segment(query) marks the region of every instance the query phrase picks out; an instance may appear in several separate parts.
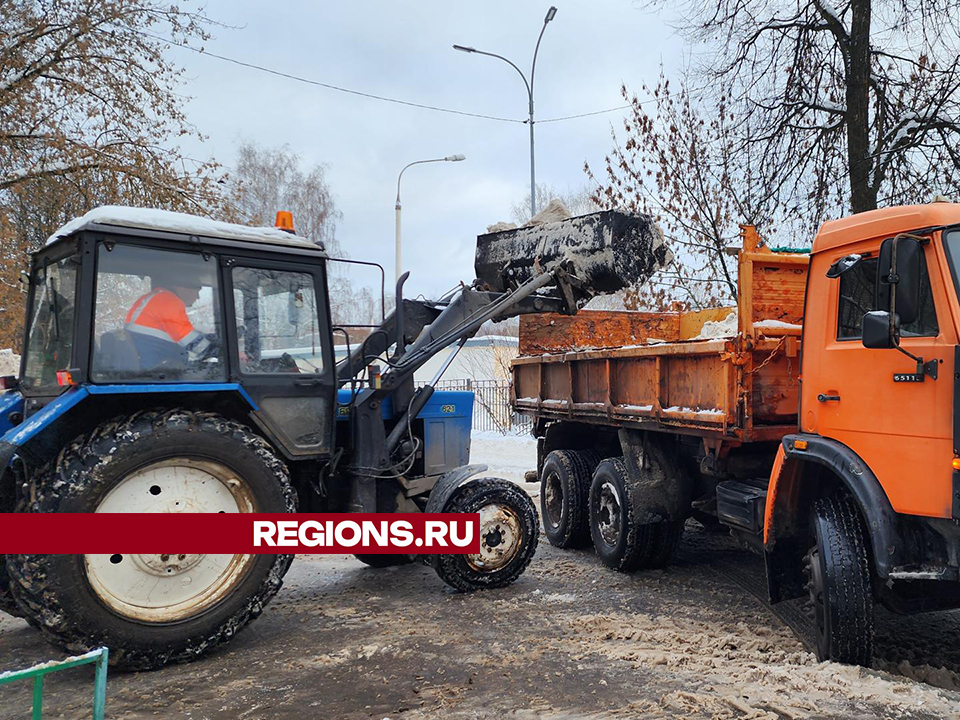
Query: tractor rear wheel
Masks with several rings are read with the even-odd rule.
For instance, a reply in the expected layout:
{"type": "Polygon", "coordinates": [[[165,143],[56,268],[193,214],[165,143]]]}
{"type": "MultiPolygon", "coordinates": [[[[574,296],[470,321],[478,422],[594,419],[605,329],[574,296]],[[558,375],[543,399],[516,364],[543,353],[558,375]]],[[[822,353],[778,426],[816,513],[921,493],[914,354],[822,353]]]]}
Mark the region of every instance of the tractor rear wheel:
{"type": "Polygon", "coordinates": [[[849,498],[821,498],[814,505],[813,525],[816,544],[810,550],[804,560],[811,602],[814,610],[818,657],[822,662],[827,660],[870,667],[874,633],[874,607],[866,542],[866,533],[859,513],[849,498]]]}
{"type": "MultiPolygon", "coordinates": [[[[194,659],[225,642],[259,614],[280,588],[292,555],[218,555],[190,554],[173,539],[168,554],[46,555],[7,555],[7,566],[14,595],[26,618],[52,643],[74,653],[105,645],[111,649],[111,664],[127,669],[148,669],[194,659]]],[[[296,497],[285,466],[265,441],[243,425],[216,414],[176,410],[142,412],[104,425],[72,443],[35,479],[27,512],[132,512],[280,513],[296,511],[296,497]]]]}
{"type": "Polygon", "coordinates": [[[441,580],[461,592],[505,587],[519,578],[534,557],[539,537],[539,524],[534,504],[528,495],[515,484],[503,479],[486,477],[476,479],[457,488],[446,502],[442,511],[449,513],[478,513],[480,517],[480,552],[476,554],[444,554],[434,556],[434,567],[441,580]]]}

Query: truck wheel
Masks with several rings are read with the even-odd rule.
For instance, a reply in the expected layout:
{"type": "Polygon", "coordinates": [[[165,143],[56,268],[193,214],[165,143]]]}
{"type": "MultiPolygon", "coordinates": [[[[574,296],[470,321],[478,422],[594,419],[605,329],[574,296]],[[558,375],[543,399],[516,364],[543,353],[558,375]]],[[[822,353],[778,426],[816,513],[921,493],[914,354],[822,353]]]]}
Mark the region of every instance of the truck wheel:
{"type": "Polygon", "coordinates": [[[588,508],[588,497],[592,472],[587,460],[577,451],[557,450],[549,453],[544,461],[541,473],[540,503],[544,531],[549,542],[557,548],[581,547],[588,544],[590,539],[588,508]]]}
{"type": "Polygon", "coordinates": [[[446,504],[442,512],[469,513],[480,513],[480,554],[444,554],[434,556],[434,566],[440,578],[450,586],[462,592],[505,587],[519,578],[534,557],[539,537],[539,524],[535,507],[529,496],[513,483],[499,478],[479,478],[457,488],[446,504]]]}
{"type": "MultiPolygon", "coordinates": [[[[152,669],[170,662],[189,661],[226,642],[260,613],[280,587],[292,555],[211,555],[179,553],[174,539],[167,555],[7,555],[12,592],[28,620],[57,646],[74,653],[105,645],[111,649],[111,664],[127,669],[152,669]]],[[[35,478],[27,512],[242,512],[279,513],[296,512],[296,496],[283,463],[264,440],[242,424],[208,413],[175,410],[144,412],[103,425],[89,435],[74,441],[35,478]]]]}
{"type": "Polygon", "coordinates": [[[611,458],[600,463],[594,474],[589,497],[590,527],[595,550],[604,564],[618,571],[626,572],[643,568],[661,568],[670,564],[683,531],[683,520],[641,524],[637,522],[638,508],[631,492],[633,484],[624,461],[619,458],[611,458]]]}
{"type": "Polygon", "coordinates": [[[413,556],[405,554],[355,554],[354,557],[361,562],[369,567],[378,569],[409,564],[413,561],[413,556]]]}
{"type": "Polygon", "coordinates": [[[808,588],[815,615],[818,657],[821,661],[830,660],[843,663],[870,666],[874,633],[874,609],[864,528],[860,515],[850,500],[837,498],[822,498],[815,503],[813,522],[816,543],[810,550],[805,559],[808,588]]]}

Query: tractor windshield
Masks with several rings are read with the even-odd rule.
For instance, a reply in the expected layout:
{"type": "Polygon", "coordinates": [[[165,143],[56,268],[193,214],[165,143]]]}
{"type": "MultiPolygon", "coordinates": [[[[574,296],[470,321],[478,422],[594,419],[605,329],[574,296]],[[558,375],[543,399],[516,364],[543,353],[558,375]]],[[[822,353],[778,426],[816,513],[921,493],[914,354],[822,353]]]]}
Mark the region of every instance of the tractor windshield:
{"type": "Polygon", "coordinates": [[[74,338],[74,313],[78,266],[73,255],[55,262],[45,262],[35,268],[31,277],[32,299],[29,315],[25,365],[21,385],[25,389],[57,388],[57,371],[69,369],[74,338]]]}

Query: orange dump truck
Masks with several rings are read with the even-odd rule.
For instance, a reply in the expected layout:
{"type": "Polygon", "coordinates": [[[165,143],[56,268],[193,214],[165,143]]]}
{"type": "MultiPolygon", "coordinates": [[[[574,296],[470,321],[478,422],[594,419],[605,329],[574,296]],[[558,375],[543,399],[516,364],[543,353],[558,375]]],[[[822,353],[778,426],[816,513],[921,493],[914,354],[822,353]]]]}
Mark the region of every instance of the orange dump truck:
{"type": "Polygon", "coordinates": [[[960,204],[937,203],[872,211],[822,225],[809,254],[770,251],[747,226],[739,255],[738,308],[687,313],[584,312],[575,316],[541,315],[521,318],[520,356],[513,364],[514,409],[534,417],[544,531],[558,548],[592,543],[605,565],[624,571],[669,564],[689,516],[707,525],[722,526],[764,556],[771,602],[810,595],[815,613],[820,658],[869,665],[872,648],[874,603],[902,612],[960,607],[960,303],[960,204]]]}

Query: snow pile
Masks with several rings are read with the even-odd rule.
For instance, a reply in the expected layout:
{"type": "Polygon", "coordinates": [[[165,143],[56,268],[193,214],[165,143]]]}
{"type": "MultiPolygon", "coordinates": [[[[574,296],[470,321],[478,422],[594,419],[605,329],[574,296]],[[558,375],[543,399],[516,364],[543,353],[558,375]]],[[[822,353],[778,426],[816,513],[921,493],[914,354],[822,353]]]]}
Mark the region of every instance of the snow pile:
{"type": "Polygon", "coordinates": [[[719,417],[726,415],[724,411],[716,408],[708,409],[699,409],[682,406],[673,406],[663,409],[664,413],[679,412],[704,416],[719,417]]]}
{"type": "Polygon", "coordinates": [[[717,321],[709,321],[705,322],[698,336],[692,339],[696,340],[713,339],[732,337],[736,336],[738,329],[738,316],[737,312],[734,308],[723,320],[717,321]]]}
{"type": "Polygon", "coordinates": [[[523,226],[530,227],[563,220],[570,218],[572,216],[570,212],[561,200],[554,198],[539,212],[523,226]]]}
{"type": "Polygon", "coordinates": [[[0,349],[0,376],[18,375],[20,367],[20,355],[16,354],[10,349],[0,349]]]}
{"type": "Polygon", "coordinates": [[[254,227],[217,221],[205,218],[164,210],[107,205],[96,208],[62,226],[47,240],[48,244],[77,231],[90,223],[156,230],[193,235],[290,245],[294,244],[315,248],[319,248],[309,241],[278,229],[270,227],[254,227]]]}
{"type": "Polygon", "coordinates": [[[624,299],[626,292],[624,289],[610,294],[594,296],[584,307],[584,309],[593,310],[614,311],[631,312],[625,307],[624,299]]]}
{"type": "Polygon", "coordinates": [[[528,434],[511,434],[503,435],[494,431],[474,431],[471,436],[470,464],[488,464],[488,472],[483,475],[501,476],[518,483],[524,482],[524,473],[537,467],[536,439],[528,434]]]}
{"type": "Polygon", "coordinates": [[[793,329],[800,330],[802,325],[776,320],[769,319],[755,322],[753,327],[760,330],[793,329]]]}
{"type": "Polygon", "coordinates": [[[513,223],[501,221],[493,224],[487,227],[487,233],[493,233],[516,229],[518,227],[531,227],[542,224],[564,220],[573,216],[561,200],[554,198],[539,212],[524,224],[520,226],[513,223]]]}

